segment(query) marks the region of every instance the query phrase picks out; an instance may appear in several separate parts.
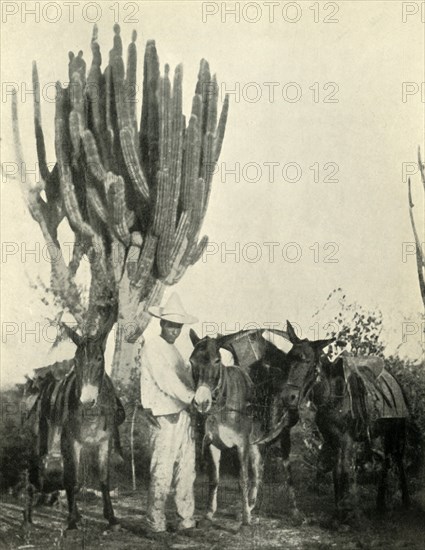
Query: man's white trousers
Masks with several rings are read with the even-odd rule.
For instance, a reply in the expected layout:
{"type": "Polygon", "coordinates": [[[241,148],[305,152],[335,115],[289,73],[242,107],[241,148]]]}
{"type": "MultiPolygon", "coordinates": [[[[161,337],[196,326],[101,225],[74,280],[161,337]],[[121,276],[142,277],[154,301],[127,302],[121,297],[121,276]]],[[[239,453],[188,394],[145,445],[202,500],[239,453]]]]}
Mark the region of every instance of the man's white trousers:
{"type": "Polygon", "coordinates": [[[179,521],[178,528],[182,529],[196,526],[193,518],[194,510],[195,454],[195,440],[190,416],[187,411],[182,411],[176,415],[156,416],[161,428],[152,427],[150,433],[150,442],[152,454],[150,469],[150,482],[148,498],[148,524],[153,531],[166,531],[165,506],[167,497],[171,490],[175,489],[175,500],[179,521]]]}

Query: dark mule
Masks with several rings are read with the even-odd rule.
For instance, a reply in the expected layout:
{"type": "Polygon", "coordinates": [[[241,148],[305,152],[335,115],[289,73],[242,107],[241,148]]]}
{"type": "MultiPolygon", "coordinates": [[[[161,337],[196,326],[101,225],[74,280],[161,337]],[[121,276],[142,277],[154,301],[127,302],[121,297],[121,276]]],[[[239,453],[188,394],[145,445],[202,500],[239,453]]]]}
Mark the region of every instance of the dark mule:
{"type": "Polygon", "coordinates": [[[406,432],[407,407],[401,388],[395,379],[385,370],[383,359],[376,357],[351,357],[344,352],[333,363],[317,352],[317,343],[298,339],[288,357],[291,370],[305,369],[318,373],[318,378],[312,388],[309,396],[316,408],[316,423],[324,439],[321,455],[322,470],[333,470],[334,489],[337,512],[342,520],[353,507],[353,503],[350,497],[350,490],[355,487],[355,477],[350,479],[355,470],[357,443],[363,443],[369,455],[381,456],[382,468],[377,497],[377,505],[379,509],[385,508],[385,497],[387,489],[387,477],[391,456],[397,465],[400,479],[403,503],[407,507],[410,502],[403,462],[406,432]],[[374,447],[380,443],[383,447],[383,453],[374,447]]]}
{"type": "MultiPolygon", "coordinates": [[[[287,354],[266,340],[262,358],[248,368],[254,385],[253,405],[254,411],[254,417],[260,417],[261,434],[255,441],[267,445],[279,441],[283,468],[286,477],[293,518],[298,521],[302,518],[302,514],[298,510],[290,460],[291,446],[291,430],[299,421],[299,408],[312,387],[316,380],[316,373],[314,369],[304,368],[300,365],[295,369],[290,367],[293,361],[303,359],[296,346],[299,340],[291,323],[288,320],[286,333],[271,329],[270,332],[286,337],[293,346],[287,354]]],[[[334,341],[333,339],[315,341],[313,350],[315,355],[319,355],[325,347],[334,341]]]]}
{"type": "Polygon", "coordinates": [[[27,403],[30,404],[27,421],[32,427],[37,441],[34,458],[29,469],[29,482],[28,489],[29,501],[25,515],[28,522],[31,522],[32,499],[34,488],[43,493],[65,489],[69,507],[68,529],[75,529],[80,516],[77,506],[76,498],[81,485],[79,475],[81,451],[90,448],[96,452],[98,473],[103,500],[103,512],[111,527],[118,525],[112,506],[109,490],[109,464],[113,445],[119,449],[118,425],[124,421],[125,415],[124,410],[116,394],[111,380],[105,372],[104,354],[107,336],[80,336],[68,327],[64,328],[77,346],[72,368],[58,380],[52,372],[48,372],[34,380],[28,380],[26,395],[27,403]]]}
{"type": "MultiPolygon", "coordinates": [[[[262,479],[263,462],[261,448],[280,439],[284,468],[288,478],[288,484],[294,515],[298,515],[293,488],[289,459],[290,449],[290,430],[298,420],[298,406],[305,392],[305,386],[313,382],[306,376],[301,376],[301,370],[289,372],[286,354],[262,337],[262,330],[245,331],[216,338],[207,337],[200,339],[192,329],[190,336],[195,348],[190,358],[196,388],[195,405],[201,413],[207,415],[204,440],[204,446],[208,446],[211,455],[209,500],[207,516],[210,520],[216,511],[221,451],[236,446],[240,462],[240,482],[242,493],[242,523],[246,525],[251,523],[251,512],[255,505],[259,487],[262,479]],[[247,337],[257,341],[257,360],[248,365],[226,367],[221,363],[220,347],[234,351],[238,339],[247,337]],[[248,473],[250,465],[253,473],[253,482],[250,489],[248,473]]],[[[291,340],[294,333],[292,326],[288,322],[288,333],[273,331],[291,340]]],[[[234,357],[238,361],[238,352],[234,357]]]]}

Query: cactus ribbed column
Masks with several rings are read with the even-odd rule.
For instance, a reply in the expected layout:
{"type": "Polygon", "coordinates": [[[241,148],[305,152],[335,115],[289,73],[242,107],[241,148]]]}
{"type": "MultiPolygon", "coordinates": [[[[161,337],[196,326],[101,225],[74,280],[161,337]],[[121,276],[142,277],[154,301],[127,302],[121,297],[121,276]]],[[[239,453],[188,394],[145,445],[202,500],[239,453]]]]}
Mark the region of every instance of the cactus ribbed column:
{"type": "MultiPolygon", "coordinates": [[[[72,258],[68,265],[62,260],[51,264],[51,287],[64,308],[69,310],[80,324],[117,323],[116,344],[112,373],[114,380],[128,387],[134,362],[134,343],[149,323],[148,307],[160,302],[166,287],[179,281],[189,267],[200,258],[208,240],[201,232],[211,190],[212,175],[222,147],[229,106],[227,95],[218,120],[218,86],[206,60],[201,61],[190,115],[187,123],[182,111],[183,97],[183,67],[179,64],[172,73],[167,63],[161,73],[155,42],[149,39],[145,50],[143,83],[137,77],[137,32],[132,32],[125,65],[120,26],[116,24],[107,66],[103,69],[96,24],[91,39],[92,62],[88,71],[82,52],[68,54],[69,87],[56,84],[55,141],[56,165],[49,171],[41,121],[40,88],[37,66],[33,65],[35,139],[42,183],[37,189],[22,183],[22,190],[32,216],[39,224],[46,242],[60,253],[61,249],[57,234],[58,225],[65,218],[76,237],[72,258]],[[84,254],[89,259],[91,276],[88,304],[83,303],[75,278],[84,254]],[[142,103],[140,126],[137,121],[137,87],[142,84],[142,103]]],[[[23,158],[19,136],[16,95],[13,101],[14,138],[19,161],[23,158]]],[[[24,173],[20,181],[29,182],[24,173]]],[[[19,162],[21,169],[25,170],[25,163],[19,162]]]]}

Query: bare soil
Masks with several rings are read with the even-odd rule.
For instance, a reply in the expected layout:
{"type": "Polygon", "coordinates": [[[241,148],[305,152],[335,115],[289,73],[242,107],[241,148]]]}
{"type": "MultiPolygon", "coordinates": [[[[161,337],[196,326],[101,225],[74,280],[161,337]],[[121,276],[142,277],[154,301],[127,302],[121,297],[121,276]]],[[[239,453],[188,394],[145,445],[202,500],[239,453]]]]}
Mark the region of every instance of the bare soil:
{"type": "MultiPolygon", "coordinates": [[[[226,474],[220,485],[217,514],[214,522],[185,535],[173,531],[173,504],[171,498],[169,505],[170,531],[162,541],[148,539],[144,526],[147,492],[145,487],[140,487],[134,492],[122,481],[113,495],[114,508],[121,525],[121,531],[109,531],[102,515],[101,498],[90,491],[83,490],[78,504],[83,517],[79,531],[66,532],[66,499],[62,496],[54,507],[41,506],[34,509],[34,524],[28,528],[22,522],[22,498],[2,494],[0,508],[0,548],[26,550],[75,549],[120,549],[133,550],[138,548],[205,549],[265,549],[270,548],[314,550],[398,549],[425,550],[425,514],[418,503],[419,494],[413,494],[413,506],[408,512],[399,507],[399,493],[394,488],[390,496],[389,511],[385,516],[379,516],[374,510],[375,485],[370,484],[361,486],[359,491],[361,516],[345,525],[333,520],[333,494],[330,479],[325,479],[319,484],[301,460],[294,456],[293,467],[299,507],[304,517],[303,521],[295,522],[291,517],[286,488],[277,463],[268,465],[263,486],[252,526],[242,530],[239,520],[240,500],[238,483],[235,477],[226,474]]],[[[196,518],[201,519],[205,511],[208,485],[205,475],[200,474],[196,484],[196,518]]]]}

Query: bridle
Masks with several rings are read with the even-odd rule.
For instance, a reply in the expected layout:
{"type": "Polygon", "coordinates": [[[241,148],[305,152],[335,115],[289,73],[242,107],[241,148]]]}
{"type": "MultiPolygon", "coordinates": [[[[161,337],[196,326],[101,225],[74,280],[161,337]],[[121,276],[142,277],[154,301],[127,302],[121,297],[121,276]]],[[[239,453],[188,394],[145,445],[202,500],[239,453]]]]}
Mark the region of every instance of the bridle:
{"type": "MultiPolygon", "coordinates": [[[[220,366],[219,377],[216,385],[212,390],[211,387],[204,383],[199,384],[198,388],[203,386],[208,388],[211,392],[212,400],[212,404],[210,410],[204,414],[207,416],[215,415],[223,411],[226,411],[238,413],[242,415],[249,416],[245,410],[235,409],[231,407],[226,406],[225,399],[223,399],[223,402],[220,408],[217,405],[220,390],[224,390],[224,382],[225,376],[224,369],[229,368],[241,368],[236,365],[225,367],[220,360],[220,366]],[[213,406],[215,403],[215,407],[213,406]]],[[[226,397],[223,391],[221,398],[224,398],[226,397]]]]}
{"type": "MultiPolygon", "coordinates": [[[[98,385],[98,396],[91,405],[87,404],[84,404],[84,409],[95,409],[98,405],[99,397],[101,393],[103,386],[105,373],[105,369],[103,365],[102,373],[98,385]]],[[[79,395],[77,395],[78,400],[81,395],[82,385],[82,374],[83,366],[79,365],[79,369],[81,373],[81,379],[78,373],[77,369],[75,369],[77,385],[78,387],[78,391],[79,395]]],[[[84,353],[85,365],[89,365],[88,356],[88,352],[86,344],[84,347],[84,353]]],[[[76,368],[76,361],[75,366],[76,368]]]]}

